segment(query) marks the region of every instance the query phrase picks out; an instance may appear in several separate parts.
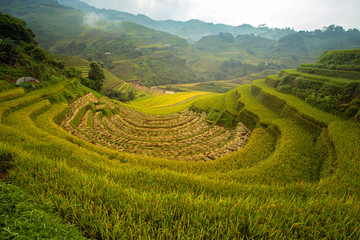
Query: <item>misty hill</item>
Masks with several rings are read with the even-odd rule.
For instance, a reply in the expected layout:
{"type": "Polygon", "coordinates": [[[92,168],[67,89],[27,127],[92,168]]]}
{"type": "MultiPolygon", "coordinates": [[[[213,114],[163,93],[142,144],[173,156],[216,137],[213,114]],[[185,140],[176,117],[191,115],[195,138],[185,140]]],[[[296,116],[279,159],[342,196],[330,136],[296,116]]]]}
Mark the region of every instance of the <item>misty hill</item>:
{"type": "Polygon", "coordinates": [[[236,62],[258,64],[262,62],[267,63],[272,63],[282,65],[282,67],[293,68],[302,63],[310,63],[316,61],[319,56],[325,51],[330,50],[339,50],[356,48],[360,48],[360,33],[358,29],[350,29],[346,31],[342,27],[331,25],[321,30],[309,31],[302,31],[292,34],[284,36],[277,41],[264,38],[260,36],[256,36],[252,34],[248,35],[239,35],[235,37],[229,33],[221,33],[217,35],[208,36],[204,37],[194,44],[195,52],[200,56],[207,56],[199,59],[194,65],[203,65],[206,60],[208,66],[213,66],[220,61],[223,63],[220,69],[216,69],[223,74],[227,74],[227,70],[224,71],[224,65],[229,59],[236,62]]]}
{"type": "Polygon", "coordinates": [[[66,39],[72,39],[81,34],[84,30],[86,26],[82,24],[85,14],[68,7],[61,5],[56,0],[5,0],[0,2],[0,9],[3,13],[7,13],[11,15],[19,18],[27,22],[28,25],[33,29],[36,34],[36,38],[40,45],[48,50],[55,42],[62,41],[66,39]]]}
{"type": "MultiPolygon", "coordinates": [[[[285,29],[270,29],[264,25],[257,28],[247,24],[236,26],[231,26],[223,24],[218,24],[206,23],[199,20],[190,20],[185,22],[169,20],[157,21],[140,14],[136,15],[115,10],[99,9],[91,6],[78,0],[59,0],[60,3],[81,11],[90,14],[95,18],[101,18],[110,21],[128,21],[137,23],[147,27],[171,33],[186,39],[190,42],[196,41],[195,46],[206,51],[205,57],[208,58],[210,53],[210,59],[200,59],[195,65],[196,70],[198,65],[204,65],[204,61],[210,61],[210,66],[205,62],[205,66],[213,70],[214,74],[221,72],[221,67],[223,62],[232,58],[239,61],[254,64],[258,64],[262,62],[272,62],[280,64],[286,64],[287,67],[295,67],[302,63],[309,63],[314,61],[326,50],[335,50],[356,48],[360,47],[360,35],[358,29],[350,29],[346,32],[342,27],[333,25],[325,27],[321,30],[295,32],[289,28],[285,29]],[[228,59],[223,59],[225,55],[228,59]]],[[[222,76],[228,79],[231,75],[221,73],[222,76]]],[[[199,53],[200,58],[205,56],[199,53]]],[[[243,70],[240,75],[246,74],[243,70]]]]}
{"type": "Polygon", "coordinates": [[[143,15],[136,15],[112,10],[98,9],[76,0],[60,0],[59,2],[75,7],[64,6],[53,0],[5,0],[0,2],[0,10],[25,20],[37,36],[37,40],[42,47],[56,54],[72,55],[86,59],[97,61],[123,81],[135,81],[147,86],[215,80],[233,79],[269,69],[276,70],[295,67],[302,63],[312,63],[326,50],[336,50],[360,47],[360,32],[356,29],[351,29],[346,31],[341,27],[333,25],[323,29],[309,32],[298,32],[290,31],[291,34],[283,35],[283,30],[270,30],[265,27],[255,28],[249,25],[238,26],[239,32],[233,31],[231,26],[210,24],[195,20],[185,22],[171,21],[156,21],[143,15]],[[202,38],[191,46],[186,40],[175,35],[167,33],[169,29],[187,33],[198,34],[199,39],[202,35],[214,34],[202,38]],[[153,30],[157,27],[162,26],[163,31],[153,30]],[[163,26],[171,26],[168,30],[163,26]]]}
{"type": "Polygon", "coordinates": [[[194,19],[184,22],[185,21],[163,20],[157,21],[141,14],[136,15],[125,12],[105,9],[98,9],[78,0],[58,0],[59,3],[87,13],[93,13],[112,21],[128,21],[140,24],[141,25],[158,30],[167,32],[181,37],[186,39],[190,42],[195,42],[205,36],[218,34],[222,32],[229,32],[235,36],[241,34],[252,34],[264,37],[270,39],[277,40],[281,37],[295,32],[289,28],[283,29],[271,29],[265,26],[255,27],[248,24],[244,24],[237,26],[233,26],[222,24],[217,24],[209,23],[194,19]]]}
{"type": "Polygon", "coordinates": [[[76,10],[72,8],[63,6],[53,0],[42,1],[38,0],[13,0],[0,3],[0,10],[5,13],[9,13],[21,19],[25,20],[34,31],[37,36],[37,40],[41,46],[55,54],[64,54],[77,56],[102,63],[107,68],[123,81],[139,81],[148,86],[179,82],[197,81],[197,77],[187,63],[192,59],[191,45],[184,39],[168,33],[155,30],[130,22],[115,22],[97,18],[93,15],[76,10]]]}
{"type": "Polygon", "coordinates": [[[139,43],[140,46],[164,46],[164,44],[171,44],[172,46],[181,47],[189,45],[185,40],[173,35],[144,27],[132,23],[115,21],[111,21],[101,18],[96,15],[78,11],[72,8],[61,5],[55,0],[6,0],[0,2],[0,11],[7,13],[26,21],[28,25],[33,28],[37,36],[37,41],[43,46],[51,50],[55,49],[61,42],[72,40],[81,40],[87,44],[97,38],[99,34],[109,35],[115,32],[128,33],[128,43],[139,43]],[[152,34],[154,36],[146,36],[152,34]]]}
{"type": "Polygon", "coordinates": [[[109,21],[94,13],[87,13],[63,6],[52,0],[43,1],[37,0],[26,1],[22,0],[15,0],[0,3],[0,10],[13,15],[27,21],[37,35],[37,39],[41,46],[55,54],[61,54],[72,55],[103,63],[104,67],[108,69],[123,81],[136,81],[147,86],[204,81],[210,78],[217,78],[228,79],[234,76],[241,76],[257,72],[258,68],[254,66],[246,65],[246,70],[239,67],[236,74],[218,74],[224,61],[231,59],[225,58],[220,61],[202,54],[196,54],[192,46],[184,39],[164,32],[158,31],[130,22],[109,21]],[[200,61],[209,59],[209,64],[200,61]]]}

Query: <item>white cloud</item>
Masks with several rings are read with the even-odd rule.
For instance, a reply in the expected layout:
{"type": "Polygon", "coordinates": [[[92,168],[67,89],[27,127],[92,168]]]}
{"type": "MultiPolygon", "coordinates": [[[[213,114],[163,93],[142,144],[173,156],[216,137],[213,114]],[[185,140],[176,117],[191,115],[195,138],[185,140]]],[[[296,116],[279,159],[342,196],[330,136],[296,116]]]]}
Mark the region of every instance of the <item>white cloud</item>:
{"type": "Polygon", "coordinates": [[[181,20],[198,19],[209,22],[220,23],[235,25],[246,23],[256,26],[259,24],[265,23],[272,27],[293,27],[298,30],[304,29],[311,30],[332,24],[341,25],[347,28],[360,28],[360,0],[293,0],[223,0],[81,0],[91,5],[101,8],[116,9],[116,10],[125,11],[135,14],[144,14],[156,20],[168,19],[181,20]]]}
{"type": "Polygon", "coordinates": [[[106,19],[105,18],[103,15],[94,13],[89,13],[85,15],[83,19],[84,23],[88,25],[95,25],[101,21],[106,19]]]}

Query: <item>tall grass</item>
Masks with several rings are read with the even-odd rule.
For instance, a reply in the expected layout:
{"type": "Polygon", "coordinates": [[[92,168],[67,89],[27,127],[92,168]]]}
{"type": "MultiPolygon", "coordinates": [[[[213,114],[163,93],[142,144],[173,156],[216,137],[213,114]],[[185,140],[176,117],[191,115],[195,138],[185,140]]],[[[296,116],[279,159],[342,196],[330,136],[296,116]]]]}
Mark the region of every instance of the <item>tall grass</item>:
{"type": "Polygon", "coordinates": [[[6,91],[0,92],[0,101],[6,100],[9,99],[16,97],[18,97],[24,94],[25,92],[23,88],[21,87],[17,88],[14,88],[10,90],[6,91]]]}
{"type": "Polygon", "coordinates": [[[43,209],[33,200],[31,196],[16,186],[0,182],[0,191],[1,195],[0,202],[0,223],[3,228],[0,230],[0,239],[85,239],[77,229],[72,225],[68,224],[64,224],[62,220],[57,216],[49,215],[49,209],[43,209]]]}

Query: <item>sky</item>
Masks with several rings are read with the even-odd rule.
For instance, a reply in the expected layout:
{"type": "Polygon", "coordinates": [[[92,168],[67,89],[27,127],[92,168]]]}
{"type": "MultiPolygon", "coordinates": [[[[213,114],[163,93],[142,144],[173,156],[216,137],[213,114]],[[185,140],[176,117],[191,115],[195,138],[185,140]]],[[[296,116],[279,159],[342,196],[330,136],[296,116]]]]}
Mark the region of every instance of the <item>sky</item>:
{"type": "Polygon", "coordinates": [[[206,22],[221,23],[235,26],[243,24],[250,24],[254,26],[261,24],[267,24],[269,27],[278,28],[290,27],[296,30],[310,30],[319,29],[333,24],[342,26],[346,29],[352,28],[356,28],[360,29],[360,0],[249,0],[245,1],[241,0],[80,0],[98,8],[112,9],[127,12],[134,14],[144,14],[156,20],[164,20],[168,19],[184,21],[192,19],[198,19],[206,22]]]}

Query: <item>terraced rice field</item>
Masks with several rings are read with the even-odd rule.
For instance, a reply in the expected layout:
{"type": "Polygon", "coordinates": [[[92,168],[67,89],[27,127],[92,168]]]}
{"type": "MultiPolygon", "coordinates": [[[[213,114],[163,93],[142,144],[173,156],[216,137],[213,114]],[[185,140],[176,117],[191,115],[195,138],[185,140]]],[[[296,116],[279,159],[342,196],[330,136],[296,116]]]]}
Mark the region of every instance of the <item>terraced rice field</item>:
{"type": "Polygon", "coordinates": [[[142,113],[129,108],[122,104],[113,102],[104,97],[98,100],[93,94],[89,93],[70,104],[70,113],[60,124],[64,129],[81,138],[94,143],[100,146],[105,146],[123,152],[174,159],[185,160],[203,160],[208,161],[240,149],[244,147],[250,135],[250,130],[240,123],[239,123],[235,129],[227,129],[223,127],[206,121],[206,113],[199,113],[194,111],[186,110],[168,115],[154,115],[142,113]]]}
{"type": "MultiPolygon", "coordinates": [[[[62,218],[64,222],[75,224],[84,236],[93,239],[360,239],[360,233],[360,180],[360,127],[358,122],[345,120],[326,113],[313,107],[295,96],[279,92],[262,80],[257,80],[250,86],[241,86],[224,94],[210,94],[198,92],[161,96],[125,105],[108,99],[95,92],[91,92],[76,81],[66,81],[29,92],[1,83],[0,118],[0,150],[1,168],[10,162],[12,167],[5,173],[10,181],[32,195],[34,200],[62,218]],[[237,123],[235,128],[227,129],[214,123],[237,123]],[[251,134],[241,123],[252,129],[251,134]]],[[[47,231],[49,225],[36,226],[47,231]]]]}
{"type": "Polygon", "coordinates": [[[84,59],[73,56],[60,55],[56,55],[55,58],[60,61],[64,61],[68,67],[73,67],[78,70],[81,71],[81,76],[84,77],[88,77],[88,73],[90,68],[89,66],[90,62],[84,59]]]}

